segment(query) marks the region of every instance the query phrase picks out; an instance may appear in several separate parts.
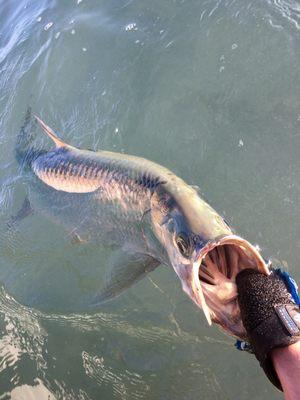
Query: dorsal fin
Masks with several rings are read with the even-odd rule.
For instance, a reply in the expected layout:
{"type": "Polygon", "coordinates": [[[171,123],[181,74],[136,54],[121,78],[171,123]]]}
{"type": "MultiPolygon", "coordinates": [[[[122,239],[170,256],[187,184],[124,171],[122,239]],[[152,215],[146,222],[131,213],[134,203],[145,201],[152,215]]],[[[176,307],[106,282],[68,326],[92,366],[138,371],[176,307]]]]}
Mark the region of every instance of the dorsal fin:
{"type": "Polygon", "coordinates": [[[61,139],[57,137],[57,136],[52,129],[43,122],[39,117],[35,115],[35,117],[38,122],[42,128],[47,134],[54,142],[57,148],[64,147],[72,147],[61,140],[61,139]]]}

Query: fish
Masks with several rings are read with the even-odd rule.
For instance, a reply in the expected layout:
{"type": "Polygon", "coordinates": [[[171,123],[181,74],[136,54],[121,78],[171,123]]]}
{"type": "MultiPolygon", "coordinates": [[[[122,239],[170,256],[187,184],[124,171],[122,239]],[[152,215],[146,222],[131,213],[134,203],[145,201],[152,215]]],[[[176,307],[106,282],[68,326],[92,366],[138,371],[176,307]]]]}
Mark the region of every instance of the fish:
{"type": "MultiPolygon", "coordinates": [[[[33,145],[34,139],[33,129],[22,128],[18,136],[16,147],[16,156],[23,168],[34,178],[30,183],[30,201],[34,200],[33,212],[42,212],[74,234],[81,242],[91,242],[117,249],[111,258],[105,285],[95,298],[94,304],[98,305],[115,297],[161,265],[172,267],[180,280],[183,290],[197,306],[202,309],[209,324],[215,323],[228,333],[243,340],[247,335],[240,316],[235,279],[237,274],[244,268],[252,268],[269,275],[268,266],[258,249],[245,239],[235,233],[223,218],[204,200],[198,187],[190,185],[167,168],[151,161],[137,156],[103,150],[97,151],[81,149],[66,143],[48,126],[39,117],[35,116],[37,123],[53,142],[54,146],[47,150],[33,145]]],[[[27,125],[30,118],[27,114],[27,125]]]]}

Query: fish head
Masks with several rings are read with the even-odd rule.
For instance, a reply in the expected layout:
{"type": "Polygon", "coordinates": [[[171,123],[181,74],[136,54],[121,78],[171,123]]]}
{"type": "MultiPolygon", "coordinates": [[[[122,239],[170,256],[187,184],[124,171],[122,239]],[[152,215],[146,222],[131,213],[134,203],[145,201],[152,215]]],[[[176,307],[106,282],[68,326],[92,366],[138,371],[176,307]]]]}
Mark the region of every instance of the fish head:
{"type": "Polygon", "coordinates": [[[242,322],[237,297],[237,289],[235,281],[236,276],[242,269],[252,268],[269,275],[268,267],[257,248],[244,239],[234,234],[222,217],[205,202],[201,198],[191,187],[175,192],[166,191],[156,194],[152,202],[152,220],[156,234],[165,250],[168,256],[169,262],[180,279],[183,289],[198,307],[202,308],[209,324],[213,322],[217,324],[229,334],[241,339],[245,339],[247,335],[242,322]]]}

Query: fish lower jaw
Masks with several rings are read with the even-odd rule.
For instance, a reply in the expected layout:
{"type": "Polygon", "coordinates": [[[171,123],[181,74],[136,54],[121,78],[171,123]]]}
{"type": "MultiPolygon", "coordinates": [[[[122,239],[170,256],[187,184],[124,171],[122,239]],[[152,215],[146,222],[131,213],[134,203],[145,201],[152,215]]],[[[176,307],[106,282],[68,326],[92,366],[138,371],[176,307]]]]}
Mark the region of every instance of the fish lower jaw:
{"type": "Polygon", "coordinates": [[[230,235],[213,242],[208,243],[202,250],[198,262],[198,284],[201,288],[203,294],[201,305],[206,315],[209,313],[208,322],[211,320],[221,326],[223,330],[236,337],[245,339],[246,332],[242,323],[238,301],[237,287],[235,282],[236,276],[242,269],[249,268],[255,269],[265,274],[269,274],[268,267],[263,259],[255,247],[245,240],[235,235],[230,235]]]}

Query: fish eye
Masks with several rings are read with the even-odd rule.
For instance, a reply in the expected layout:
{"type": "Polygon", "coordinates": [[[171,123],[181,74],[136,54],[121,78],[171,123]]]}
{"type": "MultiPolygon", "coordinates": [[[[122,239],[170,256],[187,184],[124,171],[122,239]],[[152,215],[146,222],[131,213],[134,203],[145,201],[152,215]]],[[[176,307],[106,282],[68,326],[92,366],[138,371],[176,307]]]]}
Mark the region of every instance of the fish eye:
{"type": "Polygon", "coordinates": [[[178,248],[180,252],[183,256],[188,257],[190,253],[190,244],[188,239],[186,235],[182,233],[180,233],[176,238],[176,243],[178,248]]]}

